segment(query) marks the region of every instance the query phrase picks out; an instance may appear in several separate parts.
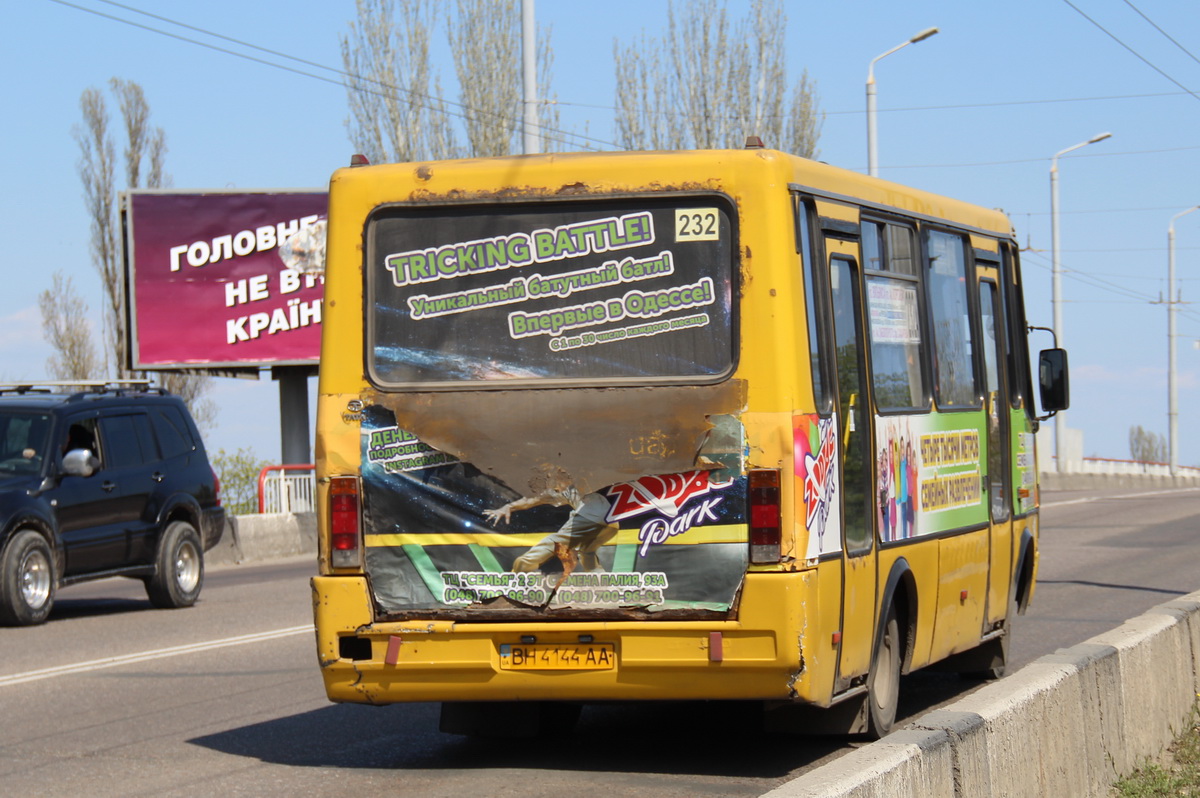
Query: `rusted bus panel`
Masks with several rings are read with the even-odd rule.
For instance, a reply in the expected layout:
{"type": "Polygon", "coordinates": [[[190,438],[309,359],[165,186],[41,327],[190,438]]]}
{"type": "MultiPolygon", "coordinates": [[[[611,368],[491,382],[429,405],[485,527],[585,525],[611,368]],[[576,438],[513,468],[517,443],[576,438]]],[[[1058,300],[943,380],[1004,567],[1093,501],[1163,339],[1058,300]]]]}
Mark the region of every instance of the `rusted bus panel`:
{"type": "Polygon", "coordinates": [[[517,491],[531,496],[543,489],[547,474],[553,471],[583,494],[645,475],[678,473],[719,464],[698,462],[714,416],[740,416],[746,407],[746,385],[739,379],[713,385],[634,388],[503,391],[470,391],[434,394],[365,392],[363,402],[391,409],[398,425],[431,447],[470,464],[517,491]]]}

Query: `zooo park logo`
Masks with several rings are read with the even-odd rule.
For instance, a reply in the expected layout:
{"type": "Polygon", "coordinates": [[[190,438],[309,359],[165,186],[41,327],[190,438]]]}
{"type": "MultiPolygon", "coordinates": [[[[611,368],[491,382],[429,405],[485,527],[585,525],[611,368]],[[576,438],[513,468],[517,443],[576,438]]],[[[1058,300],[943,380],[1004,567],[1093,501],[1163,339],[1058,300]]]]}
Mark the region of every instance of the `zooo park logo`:
{"type": "Polygon", "coordinates": [[[721,482],[712,480],[710,472],[697,469],[688,473],[643,477],[633,482],[615,484],[605,492],[612,506],[605,520],[611,523],[651,512],[661,514],[645,522],[639,532],[639,557],[645,557],[651,546],[662,544],[668,540],[706,522],[719,522],[715,511],[725,497],[718,495],[709,497],[684,512],[684,508],[690,500],[729,488],[733,480],[721,482]]]}

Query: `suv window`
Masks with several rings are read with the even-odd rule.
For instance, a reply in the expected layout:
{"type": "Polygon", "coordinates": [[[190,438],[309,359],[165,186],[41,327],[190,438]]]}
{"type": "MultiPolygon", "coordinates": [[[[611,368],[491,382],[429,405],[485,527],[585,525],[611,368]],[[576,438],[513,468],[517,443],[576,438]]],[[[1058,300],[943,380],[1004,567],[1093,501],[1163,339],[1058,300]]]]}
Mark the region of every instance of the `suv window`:
{"type": "Polygon", "coordinates": [[[154,429],[157,434],[159,444],[164,458],[171,458],[183,455],[192,451],[194,447],[187,426],[174,408],[154,408],[151,413],[154,429]]]}
{"type": "Polygon", "coordinates": [[[157,448],[153,439],[148,418],[143,414],[131,415],[107,416],[99,420],[107,454],[107,466],[112,467],[122,467],[135,466],[158,459],[157,448]]]}
{"type": "Polygon", "coordinates": [[[46,414],[5,412],[0,415],[0,472],[35,473],[40,469],[45,453],[51,419],[46,414]]]}
{"type": "Polygon", "coordinates": [[[61,446],[61,453],[65,454],[71,450],[84,449],[91,451],[98,458],[103,460],[104,456],[100,450],[97,441],[96,418],[73,418],[70,422],[65,439],[61,446]]]}

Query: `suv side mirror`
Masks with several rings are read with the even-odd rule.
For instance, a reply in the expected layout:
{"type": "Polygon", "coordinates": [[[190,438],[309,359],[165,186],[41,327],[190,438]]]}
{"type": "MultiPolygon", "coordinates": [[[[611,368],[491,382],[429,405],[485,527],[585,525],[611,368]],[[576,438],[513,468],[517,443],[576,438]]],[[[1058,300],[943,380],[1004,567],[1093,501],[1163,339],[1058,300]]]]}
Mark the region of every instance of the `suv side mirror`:
{"type": "Polygon", "coordinates": [[[1039,360],[1039,385],[1042,410],[1049,416],[1069,408],[1069,381],[1067,353],[1065,349],[1054,348],[1040,351],[1039,360]]]}
{"type": "Polygon", "coordinates": [[[88,477],[94,474],[100,462],[91,451],[86,449],[75,449],[68,452],[63,458],[63,470],[65,474],[73,476],[88,477]]]}

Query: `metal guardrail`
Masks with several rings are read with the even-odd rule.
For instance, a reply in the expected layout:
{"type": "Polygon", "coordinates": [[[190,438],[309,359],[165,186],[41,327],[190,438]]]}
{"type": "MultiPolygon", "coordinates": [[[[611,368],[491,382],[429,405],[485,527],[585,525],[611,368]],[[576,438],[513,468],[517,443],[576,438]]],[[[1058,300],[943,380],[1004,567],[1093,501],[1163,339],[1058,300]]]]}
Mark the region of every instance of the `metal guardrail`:
{"type": "Polygon", "coordinates": [[[313,464],[296,465],[291,464],[266,466],[260,472],[258,486],[258,513],[295,513],[315,511],[315,468],[313,464]]]}

